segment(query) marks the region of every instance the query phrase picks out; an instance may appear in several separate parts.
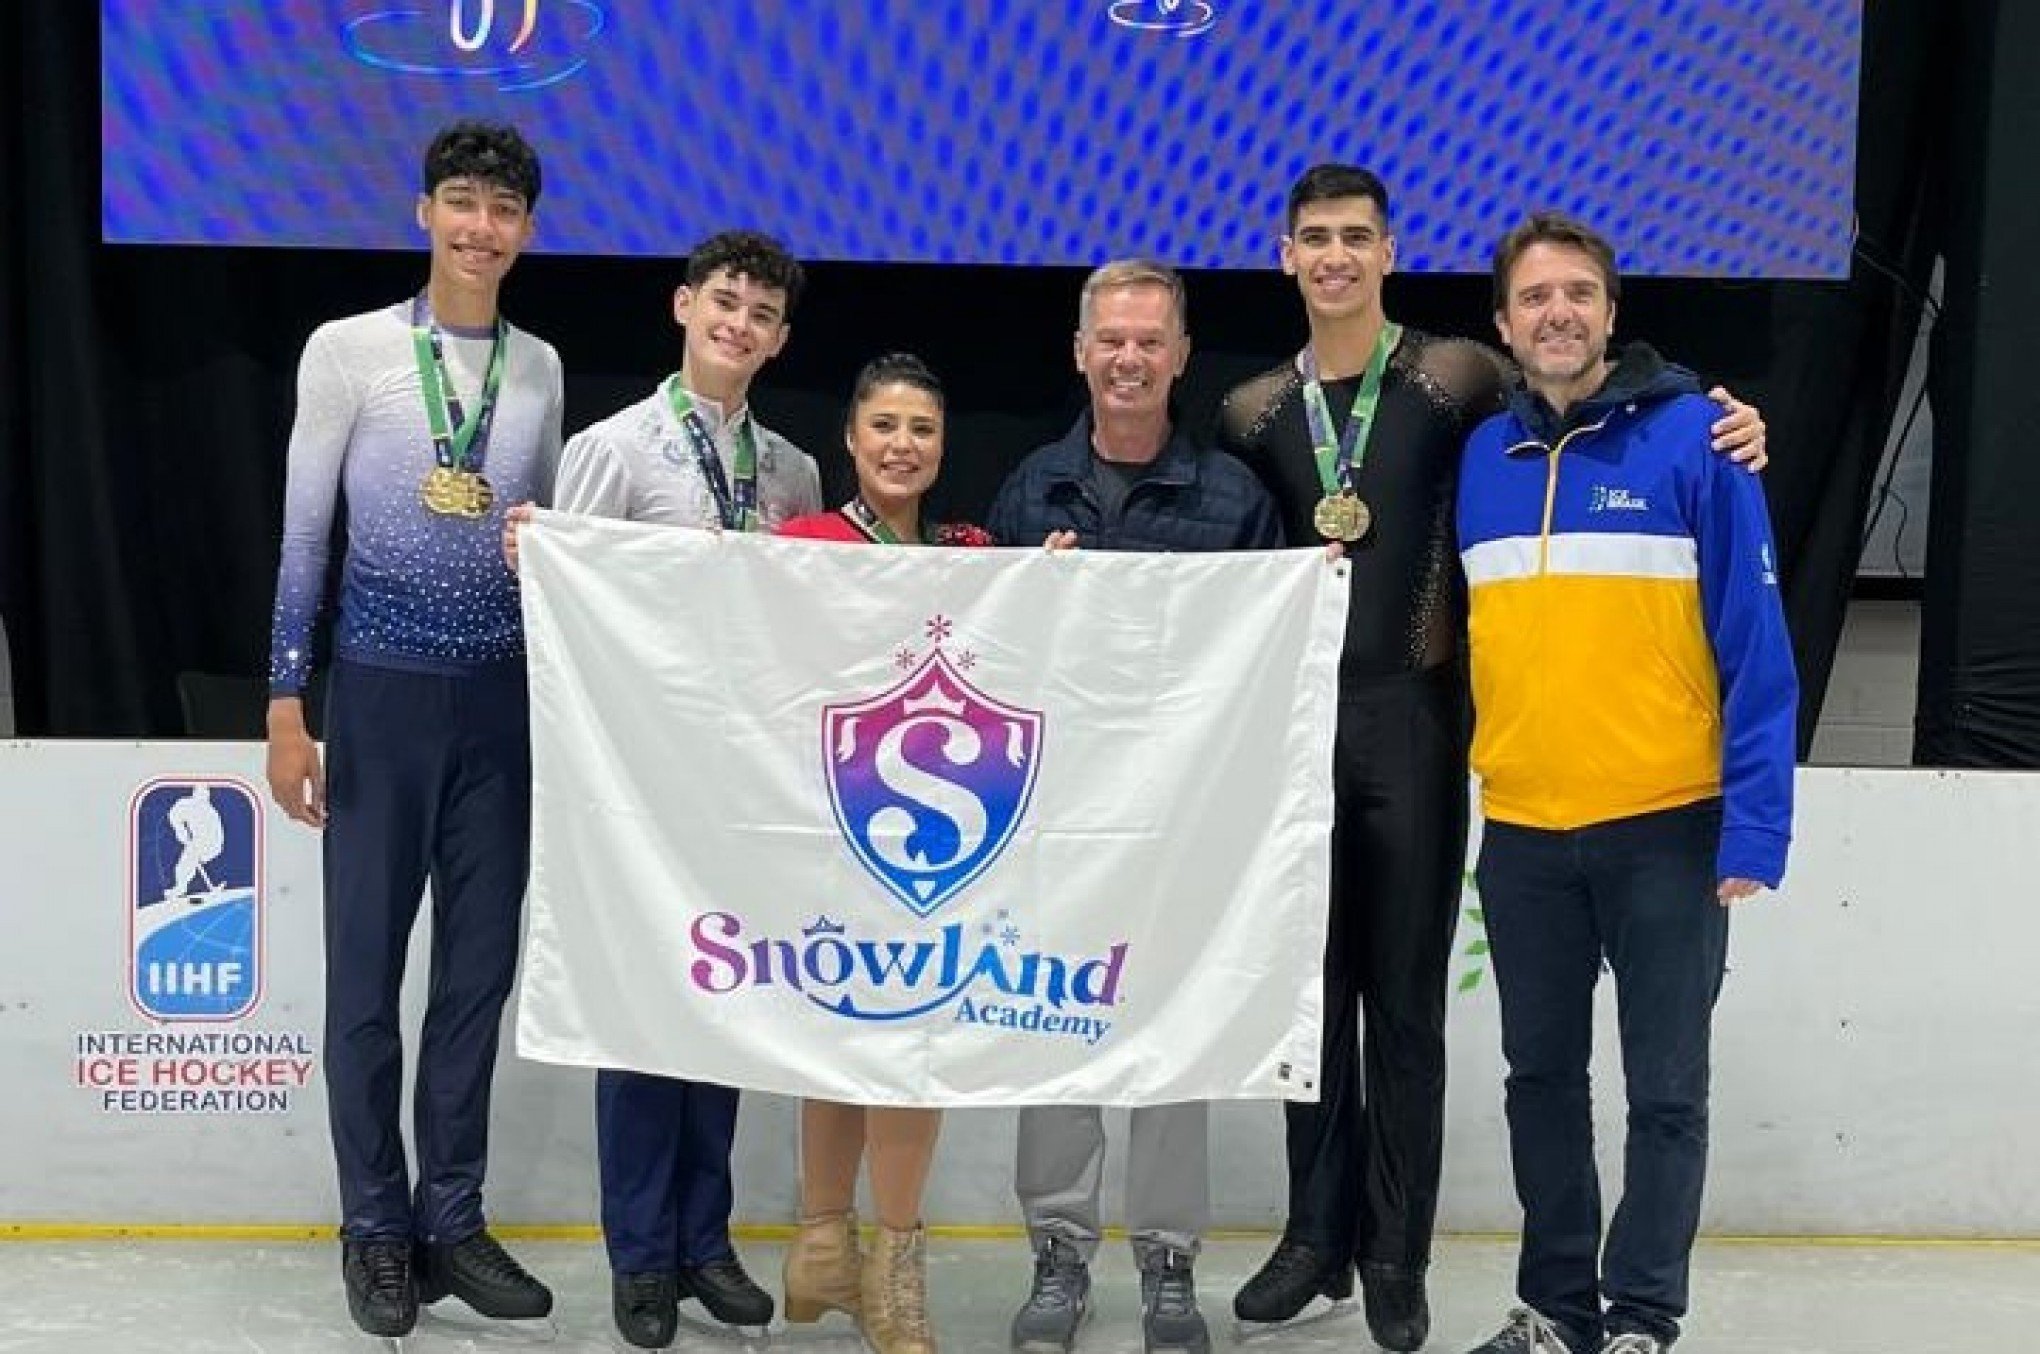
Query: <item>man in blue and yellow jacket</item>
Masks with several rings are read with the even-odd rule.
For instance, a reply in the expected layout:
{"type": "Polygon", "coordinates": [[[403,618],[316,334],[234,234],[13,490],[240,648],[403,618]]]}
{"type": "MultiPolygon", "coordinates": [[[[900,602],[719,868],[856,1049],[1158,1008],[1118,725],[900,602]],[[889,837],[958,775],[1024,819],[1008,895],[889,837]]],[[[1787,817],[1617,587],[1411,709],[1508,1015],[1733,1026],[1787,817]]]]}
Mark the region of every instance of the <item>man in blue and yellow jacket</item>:
{"type": "Polygon", "coordinates": [[[1476,722],[1472,763],[1481,780],[1485,824],[1478,874],[1501,1005],[1511,1152],[1525,1224],[1517,1287],[1524,1306],[1478,1354],[1660,1354],[1677,1337],[1705,1176],[1709,1031],[1726,959],[1728,905],[1782,879],[1790,831],[1797,691],[1762,491],[1755,479],[1709,452],[1708,427],[1719,415],[1694,378],[1640,343],[1609,351],[1620,284],[1610,245],[1580,224],[1550,214],[1533,217],[1503,240],[1495,259],[1496,324],[1524,374],[1507,407],[1471,435],[1461,472],[1457,534],[1467,582],[1476,722]],[[1629,1112],[1624,1191],[1603,1243],[1588,1082],[1594,988],[1604,961],[1615,977],[1629,1112]]]}

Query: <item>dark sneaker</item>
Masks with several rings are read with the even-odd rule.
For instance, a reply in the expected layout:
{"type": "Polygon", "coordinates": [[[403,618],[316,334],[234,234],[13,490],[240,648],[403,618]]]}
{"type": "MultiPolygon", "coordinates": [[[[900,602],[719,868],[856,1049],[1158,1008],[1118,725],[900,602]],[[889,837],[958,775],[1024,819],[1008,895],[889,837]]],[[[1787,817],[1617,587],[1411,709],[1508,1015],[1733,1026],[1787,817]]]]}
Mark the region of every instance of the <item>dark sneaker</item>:
{"type": "Polygon", "coordinates": [[[679,1276],[682,1296],[691,1293],[717,1321],[729,1326],[764,1327],[770,1323],[775,1313],[774,1299],[748,1275],[738,1258],[733,1255],[699,1266],[682,1268],[679,1276]]]}
{"type": "Polygon", "coordinates": [[[416,1325],[419,1301],[412,1274],[412,1243],[408,1240],[343,1240],[343,1278],[350,1317],[365,1334],[392,1339],[409,1334],[416,1325]]]}
{"type": "Polygon", "coordinates": [[[1011,1347],[1027,1354],[1067,1354],[1075,1342],[1076,1333],[1088,1313],[1091,1281],[1087,1266],[1076,1249],[1060,1239],[1050,1238],[1037,1251],[1032,1289],[1027,1300],[1011,1322],[1011,1347]]]}
{"type": "Polygon", "coordinates": [[[550,1290],[532,1276],[485,1230],[455,1244],[425,1244],[420,1249],[420,1287],[431,1302],[448,1295],[458,1297],[477,1313],[495,1319],[534,1319],[549,1316],[554,1301],[550,1290]]]}
{"type": "Polygon", "coordinates": [[[1643,1332],[1621,1332],[1609,1336],[1601,1348],[1600,1354],[1667,1354],[1671,1346],[1659,1337],[1643,1332]]]}
{"type": "Polygon", "coordinates": [[[1209,1331],[1196,1303],[1191,1255],[1170,1249],[1143,1261],[1141,1274],[1143,1339],[1146,1354],[1208,1354],[1210,1348],[1209,1331]]]}
{"type": "Polygon", "coordinates": [[[1369,1262],[1359,1266],[1366,1320],[1373,1340],[1385,1350],[1406,1354],[1421,1348],[1429,1337],[1430,1321],[1424,1270],[1369,1262]]]}
{"type": "Polygon", "coordinates": [[[679,1279],[671,1271],[612,1275],[612,1313],[618,1332],[632,1346],[648,1349],[664,1349],[676,1338],[678,1327],[679,1279]]]}
{"type": "Polygon", "coordinates": [[[1342,1260],[1336,1261],[1306,1244],[1283,1238],[1265,1264],[1240,1288],[1233,1301],[1234,1315],[1243,1322],[1274,1324],[1291,1321],[1317,1297],[1321,1295],[1335,1302],[1349,1298],[1353,1290],[1352,1267],[1342,1260]]]}
{"type": "Polygon", "coordinates": [[[1533,1309],[1519,1307],[1510,1313],[1507,1325],[1487,1341],[1475,1347],[1469,1354],[1587,1354],[1569,1344],[1558,1327],[1533,1309]]]}

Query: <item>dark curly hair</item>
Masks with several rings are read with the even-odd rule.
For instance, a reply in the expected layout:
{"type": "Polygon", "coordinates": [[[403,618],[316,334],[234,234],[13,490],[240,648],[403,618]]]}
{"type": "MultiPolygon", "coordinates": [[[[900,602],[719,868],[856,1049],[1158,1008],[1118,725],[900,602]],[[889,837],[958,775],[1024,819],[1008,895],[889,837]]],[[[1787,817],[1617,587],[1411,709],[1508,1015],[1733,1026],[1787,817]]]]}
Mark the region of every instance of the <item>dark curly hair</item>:
{"type": "Polygon", "coordinates": [[[527,210],[536,206],[543,183],[538,154],[513,126],[465,119],[442,128],[433,138],[424,155],[422,165],[422,191],[428,195],[447,179],[467,178],[509,189],[523,197],[527,210]]]}
{"type": "Polygon", "coordinates": [[[732,277],[746,277],[765,287],[781,290],[785,296],[785,318],[791,317],[806,281],[802,266],[776,239],[758,232],[731,229],[712,236],[698,244],[688,258],[685,277],[687,287],[698,288],[719,271],[727,270],[732,277]]]}

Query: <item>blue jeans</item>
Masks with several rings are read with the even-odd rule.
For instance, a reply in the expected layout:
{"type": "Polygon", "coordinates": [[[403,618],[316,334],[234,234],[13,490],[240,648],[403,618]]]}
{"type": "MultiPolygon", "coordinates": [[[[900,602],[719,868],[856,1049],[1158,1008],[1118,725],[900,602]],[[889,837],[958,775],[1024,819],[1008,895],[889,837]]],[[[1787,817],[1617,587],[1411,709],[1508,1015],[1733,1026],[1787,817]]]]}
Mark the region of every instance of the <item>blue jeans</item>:
{"type": "Polygon", "coordinates": [[[1561,832],[1487,823],[1477,873],[1499,995],[1508,1072],[1506,1101],[1516,1188],[1525,1216],[1517,1289],[1522,1300],[1561,1326],[1577,1349],[1596,1349],[1605,1335],[1635,1330],[1673,1341],[1687,1304],[1691,1248],[1697,1231],[1705,1176],[1711,1019],[1726,964],[1728,916],[1714,895],[1722,814],[1717,800],[1561,832]],[[1604,963],[1614,973],[1628,1111],[1623,1190],[1603,1245],[1601,1198],[1594,1157],[1589,1076],[1594,990],[1604,963]]]}

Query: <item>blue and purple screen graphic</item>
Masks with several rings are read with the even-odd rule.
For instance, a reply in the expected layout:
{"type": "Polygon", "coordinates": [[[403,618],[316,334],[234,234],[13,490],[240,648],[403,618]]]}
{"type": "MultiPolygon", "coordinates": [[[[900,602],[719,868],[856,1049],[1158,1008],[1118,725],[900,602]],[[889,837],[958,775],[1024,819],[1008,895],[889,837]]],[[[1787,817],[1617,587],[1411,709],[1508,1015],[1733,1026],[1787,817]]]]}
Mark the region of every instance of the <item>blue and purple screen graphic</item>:
{"type": "Polygon", "coordinates": [[[1191,267],[1268,267],[1288,181],[1314,160],[1339,158],[1372,166],[1391,186],[1404,269],[1482,271],[1497,236],[1529,209],[1570,209],[1613,236],[1634,273],[1827,278],[1846,273],[1851,231],[1862,0],[846,0],[103,0],[104,232],[109,241],[402,248],[419,243],[411,212],[421,148],[435,127],[463,115],[513,121],[540,149],[546,174],[538,247],[564,252],[678,257],[706,233],[737,224],[769,230],[813,259],[1088,265],[1117,254],[1148,253],[1191,267]]]}

